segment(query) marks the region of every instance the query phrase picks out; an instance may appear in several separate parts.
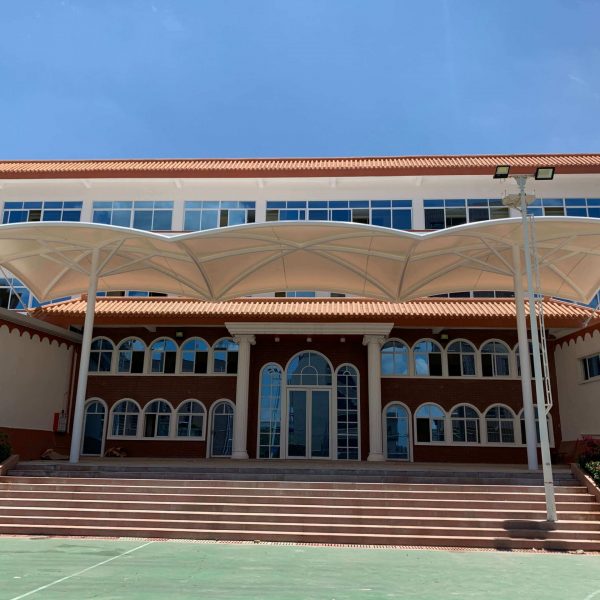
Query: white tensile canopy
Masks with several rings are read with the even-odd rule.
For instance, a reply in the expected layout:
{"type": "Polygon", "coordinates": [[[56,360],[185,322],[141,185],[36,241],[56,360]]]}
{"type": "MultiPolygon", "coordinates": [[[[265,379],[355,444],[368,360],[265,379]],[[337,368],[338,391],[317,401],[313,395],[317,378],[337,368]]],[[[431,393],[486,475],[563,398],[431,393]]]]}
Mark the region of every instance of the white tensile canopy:
{"type": "MultiPolygon", "coordinates": [[[[523,248],[521,218],[469,224],[429,233],[414,233],[358,224],[322,222],[278,222],[247,225],[176,235],[167,235],[105,225],[82,223],[33,223],[0,225],[0,265],[22,280],[41,301],[82,293],[88,290],[94,255],[97,261],[98,290],[149,290],[218,301],[246,295],[283,290],[319,290],[345,293],[392,301],[402,301],[417,297],[455,291],[514,290],[514,252],[523,248]]],[[[600,219],[567,217],[542,217],[536,219],[535,227],[540,277],[539,293],[588,303],[600,287],[600,219]]],[[[519,268],[525,288],[525,276],[519,268]]]]}

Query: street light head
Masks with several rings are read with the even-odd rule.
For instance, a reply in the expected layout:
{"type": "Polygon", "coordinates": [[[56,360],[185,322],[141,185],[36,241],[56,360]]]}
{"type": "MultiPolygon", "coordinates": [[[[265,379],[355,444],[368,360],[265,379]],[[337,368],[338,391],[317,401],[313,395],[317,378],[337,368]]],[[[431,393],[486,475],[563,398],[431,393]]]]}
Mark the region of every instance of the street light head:
{"type": "Polygon", "coordinates": [[[535,174],[535,180],[552,180],[554,177],[555,167],[537,167],[535,174]]]}
{"type": "Polygon", "coordinates": [[[499,165],[501,166],[497,166],[493,177],[495,179],[504,179],[508,178],[510,170],[510,166],[506,165],[499,165]]]}

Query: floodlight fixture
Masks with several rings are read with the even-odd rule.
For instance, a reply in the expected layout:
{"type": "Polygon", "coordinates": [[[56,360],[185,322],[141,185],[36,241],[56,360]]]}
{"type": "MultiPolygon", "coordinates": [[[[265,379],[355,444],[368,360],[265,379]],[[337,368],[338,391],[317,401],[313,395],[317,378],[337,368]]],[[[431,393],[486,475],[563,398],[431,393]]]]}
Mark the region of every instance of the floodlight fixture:
{"type": "Polygon", "coordinates": [[[495,172],[493,178],[496,179],[504,179],[508,178],[510,171],[510,166],[506,165],[500,165],[496,167],[495,172]]]}
{"type": "Polygon", "coordinates": [[[553,180],[555,172],[555,167],[537,167],[535,174],[535,180],[553,180]]]}

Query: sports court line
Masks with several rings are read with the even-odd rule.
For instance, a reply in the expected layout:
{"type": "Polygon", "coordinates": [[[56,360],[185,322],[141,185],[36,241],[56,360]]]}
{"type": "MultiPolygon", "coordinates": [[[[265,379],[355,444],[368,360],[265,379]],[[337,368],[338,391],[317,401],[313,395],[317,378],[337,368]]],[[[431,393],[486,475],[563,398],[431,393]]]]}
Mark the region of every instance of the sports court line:
{"type": "Polygon", "coordinates": [[[77,572],[59,579],[18,596],[12,598],[9,600],[19,600],[46,589],[69,579],[75,577],[93,569],[108,563],[140,549],[154,543],[155,542],[151,541],[126,551],[120,554],[100,562],[77,572]]]}

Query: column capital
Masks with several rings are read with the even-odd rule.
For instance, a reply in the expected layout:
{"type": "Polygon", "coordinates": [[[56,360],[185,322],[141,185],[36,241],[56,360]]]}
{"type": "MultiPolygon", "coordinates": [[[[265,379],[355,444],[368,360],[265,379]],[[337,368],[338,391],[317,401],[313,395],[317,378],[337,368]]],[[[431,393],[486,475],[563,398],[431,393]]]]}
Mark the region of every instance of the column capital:
{"type": "Polygon", "coordinates": [[[256,341],[255,335],[251,334],[238,334],[233,337],[234,341],[238,344],[247,343],[250,345],[255,345],[256,341]]]}
{"type": "Polygon", "coordinates": [[[363,338],[362,344],[366,346],[373,344],[377,344],[380,348],[384,344],[387,338],[385,336],[377,335],[364,335],[363,338]]]}

